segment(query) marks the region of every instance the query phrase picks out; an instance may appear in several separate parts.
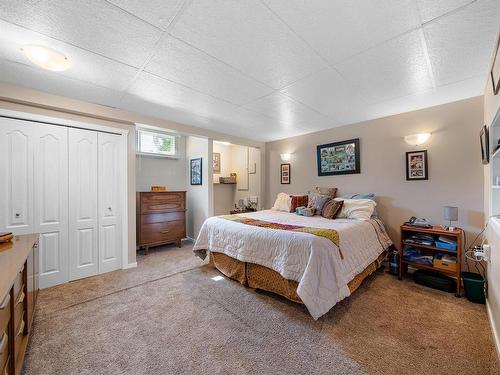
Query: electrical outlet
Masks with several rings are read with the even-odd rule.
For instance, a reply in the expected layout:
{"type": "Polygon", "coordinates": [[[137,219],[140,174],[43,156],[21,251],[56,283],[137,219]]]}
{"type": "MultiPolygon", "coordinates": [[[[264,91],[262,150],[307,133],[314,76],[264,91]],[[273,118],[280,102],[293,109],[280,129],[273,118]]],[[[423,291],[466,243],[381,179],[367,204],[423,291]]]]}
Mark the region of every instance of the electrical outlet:
{"type": "Polygon", "coordinates": [[[488,244],[484,244],[483,247],[483,257],[485,261],[490,261],[490,254],[491,246],[488,244]]]}

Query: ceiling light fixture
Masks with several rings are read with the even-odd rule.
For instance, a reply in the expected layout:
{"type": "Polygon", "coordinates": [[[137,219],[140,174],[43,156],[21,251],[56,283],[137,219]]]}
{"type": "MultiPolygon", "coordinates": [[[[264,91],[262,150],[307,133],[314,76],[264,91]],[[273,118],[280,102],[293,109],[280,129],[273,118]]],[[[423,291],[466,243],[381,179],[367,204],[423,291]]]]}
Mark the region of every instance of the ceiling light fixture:
{"type": "Polygon", "coordinates": [[[34,64],[45,69],[58,72],[59,71],[65,71],[71,67],[71,63],[67,57],[61,53],[50,48],[38,45],[27,45],[21,48],[21,50],[28,59],[34,64]]]}
{"type": "Polygon", "coordinates": [[[406,143],[413,146],[417,146],[421,145],[425,143],[430,139],[431,135],[431,133],[417,133],[419,134],[414,134],[405,136],[404,139],[406,143]]]}

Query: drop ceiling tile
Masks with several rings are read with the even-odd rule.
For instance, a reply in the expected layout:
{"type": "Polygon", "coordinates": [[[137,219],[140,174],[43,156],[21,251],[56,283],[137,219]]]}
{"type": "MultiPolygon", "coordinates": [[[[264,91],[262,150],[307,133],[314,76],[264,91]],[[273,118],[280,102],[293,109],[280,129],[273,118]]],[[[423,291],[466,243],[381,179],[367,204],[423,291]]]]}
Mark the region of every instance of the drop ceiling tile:
{"type": "Polygon", "coordinates": [[[248,74],[262,82],[275,88],[279,88],[289,84],[309,74],[325,67],[325,63],[299,38],[284,25],[276,20],[272,13],[258,1],[249,0],[233,1],[215,0],[209,1],[195,0],[186,11],[173,29],[172,34],[177,37],[248,74]]]}
{"type": "Polygon", "coordinates": [[[142,72],[127,93],[145,100],[170,108],[189,111],[200,116],[210,118],[216,118],[221,117],[235,110],[238,107],[232,104],[212,97],[170,81],[155,76],[148,73],[142,72]]]}
{"type": "Polygon", "coordinates": [[[133,0],[105,0],[111,3],[155,26],[164,30],[168,27],[173,18],[180,9],[185,0],[148,0],[146,5],[143,1],[133,0]]]}
{"type": "Polygon", "coordinates": [[[45,70],[34,65],[25,57],[21,50],[23,46],[30,44],[42,45],[56,50],[68,57],[72,64],[69,69],[58,74],[112,89],[120,91],[125,89],[133,79],[138,69],[129,66],[59,41],[26,29],[0,20],[0,27],[2,31],[0,34],[0,55],[4,59],[31,66],[36,69],[40,70],[42,75],[45,70]]]}
{"type": "Polygon", "coordinates": [[[46,71],[10,61],[2,60],[0,63],[0,81],[52,94],[80,100],[92,103],[115,107],[121,94],[119,92],[67,77],[55,72],[46,71]]]}
{"type": "Polygon", "coordinates": [[[330,116],[334,119],[337,113],[356,109],[366,105],[365,99],[358,93],[356,89],[338,74],[335,70],[328,68],[291,85],[280,92],[312,108],[325,115],[330,116]]]}
{"type": "Polygon", "coordinates": [[[278,120],[283,123],[296,126],[300,126],[300,124],[317,124],[328,121],[328,117],[294,100],[289,97],[278,92],[272,94],[257,100],[243,107],[247,109],[278,120]]]}
{"type": "Polygon", "coordinates": [[[473,2],[475,0],[417,0],[417,4],[421,18],[422,23],[428,22],[433,19],[445,14],[465,5],[473,2]]]}
{"type": "Polygon", "coordinates": [[[422,42],[421,31],[417,30],[399,37],[335,65],[335,67],[342,76],[376,101],[381,101],[399,97],[426,90],[433,86],[422,42]]]}
{"type": "Polygon", "coordinates": [[[443,85],[462,80],[475,75],[488,73],[491,54],[495,43],[500,17],[500,0],[480,0],[460,10],[429,24],[424,27],[424,33],[428,48],[429,56],[437,85],[443,85]]]}
{"type": "Polygon", "coordinates": [[[156,54],[147,66],[146,71],[205,93],[239,105],[263,96],[271,92],[271,88],[245,75],[233,68],[175,38],[169,37],[160,43],[156,54]]]}
{"type": "Polygon", "coordinates": [[[413,111],[469,98],[483,95],[485,84],[485,75],[481,75],[448,85],[435,88],[422,92],[366,106],[362,111],[352,112],[347,112],[343,114],[339,114],[339,119],[343,125],[355,123],[394,115],[413,111]]]}
{"type": "Polygon", "coordinates": [[[319,53],[331,63],[336,63],[377,44],[387,40],[419,25],[419,14],[414,0],[363,0],[351,1],[347,0],[339,1],[309,0],[263,0],[266,4],[298,34],[302,37],[319,53]]]}
{"type": "Polygon", "coordinates": [[[141,66],[159,38],[161,31],[111,4],[104,1],[94,0],[81,1],[63,0],[42,0],[35,2],[28,1],[2,0],[0,4],[0,19],[19,25],[46,35],[88,50],[137,67],[141,66]]]}

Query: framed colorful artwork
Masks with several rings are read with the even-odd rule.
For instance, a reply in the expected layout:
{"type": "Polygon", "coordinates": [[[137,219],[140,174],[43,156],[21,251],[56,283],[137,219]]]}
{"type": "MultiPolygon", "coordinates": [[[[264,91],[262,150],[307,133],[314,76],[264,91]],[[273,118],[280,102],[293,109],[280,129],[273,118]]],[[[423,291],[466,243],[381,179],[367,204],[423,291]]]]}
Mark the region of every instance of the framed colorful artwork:
{"type": "Polygon", "coordinates": [[[191,159],[190,162],[190,180],[191,185],[202,185],[202,158],[197,158],[195,159],[191,159]]]}
{"type": "Polygon", "coordinates": [[[406,180],[410,181],[419,180],[428,180],[428,168],[427,149],[422,151],[412,151],[406,153],[406,180]]]}
{"type": "Polygon", "coordinates": [[[290,184],[290,164],[288,163],[284,164],[281,164],[280,169],[281,167],[281,184],[290,184]]]}
{"type": "Polygon", "coordinates": [[[360,174],[360,151],[359,138],[338,142],[320,145],[317,146],[317,160],[318,176],[320,176],[354,174],[360,174]]]}

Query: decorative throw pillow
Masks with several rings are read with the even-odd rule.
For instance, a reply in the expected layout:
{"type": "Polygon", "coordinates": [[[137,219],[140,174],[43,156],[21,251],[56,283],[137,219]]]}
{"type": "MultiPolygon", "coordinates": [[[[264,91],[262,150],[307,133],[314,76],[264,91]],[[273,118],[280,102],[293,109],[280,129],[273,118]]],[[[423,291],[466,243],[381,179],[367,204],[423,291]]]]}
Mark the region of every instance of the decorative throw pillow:
{"type": "Polygon", "coordinates": [[[308,195],[291,195],[291,207],[290,212],[295,212],[296,208],[306,206],[307,208],[308,202],[308,195]]]}
{"type": "Polygon", "coordinates": [[[372,199],[375,197],[375,193],[352,193],[348,194],[344,194],[339,197],[339,198],[354,199],[372,199]]]}
{"type": "Polygon", "coordinates": [[[331,198],[335,198],[336,197],[337,189],[336,187],[316,187],[315,189],[316,193],[317,193],[330,196],[331,198]]]}
{"type": "Polygon", "coordinates": [[[343,200],[338,200],[332,199],[326,203],[323,207],[322,211],[321,212],[321,216],[322,216],[328,219],[334,219],[338,214],[341,210],[344,202],[343,200]]]}
{"type": "Polygon", "coordinates": [[[285,193],[279,193],[277,196],[276,200],[272,209],[273,210],[281,211],[290,212],[291,204],[291,199],[289,195],[285,193]]]}
{"type": "Polygon", "coordinates": [[[332,198],[330,196],[317,193],[309,193],[308,202],[308,208],[313,208],[318,216],[319,214],[320,216],[323,207],[326,202],[332,198]]]}
{"type": "MultiPolygon", "coordinates": [[[[373,213],[376,205],[375,201],[368,199],[343,199],[343,205],[341,210],[336,217],[340,218],[344,218],[360,220],[369,220],[373,213]]],[[[342,200],[339,198],[335,198],[335,200],[342,200]]]]}

